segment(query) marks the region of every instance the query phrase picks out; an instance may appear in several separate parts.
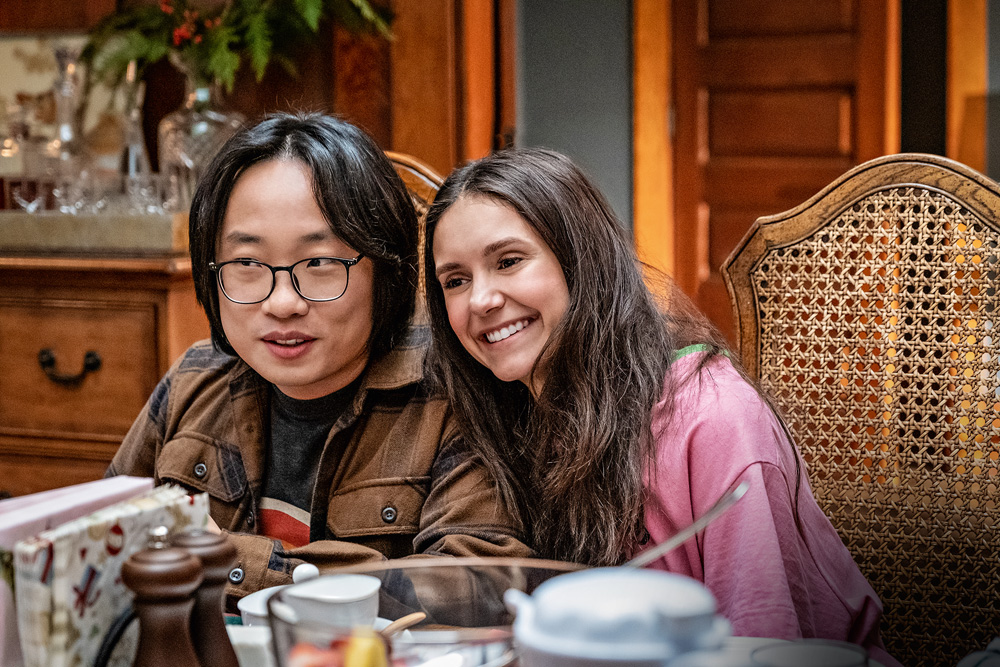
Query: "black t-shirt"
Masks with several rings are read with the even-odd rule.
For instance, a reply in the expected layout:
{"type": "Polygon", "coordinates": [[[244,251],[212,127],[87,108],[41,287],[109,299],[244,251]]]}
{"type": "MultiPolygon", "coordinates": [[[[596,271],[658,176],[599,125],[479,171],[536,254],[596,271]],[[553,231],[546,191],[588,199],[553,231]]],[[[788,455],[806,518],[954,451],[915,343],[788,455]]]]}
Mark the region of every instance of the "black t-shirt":
{"type": "Polygon", "coordinates": [[[314,399],[302,400],[291,398],[271,385],[270,444],[268,467],[260,508],[260,532],[293,546],[299,546],[309,542],[310,511],[314,484],[320,457],[331,429],[356,394],[361,380],[355,380],[350,385],[329,395],[314,399]]]}

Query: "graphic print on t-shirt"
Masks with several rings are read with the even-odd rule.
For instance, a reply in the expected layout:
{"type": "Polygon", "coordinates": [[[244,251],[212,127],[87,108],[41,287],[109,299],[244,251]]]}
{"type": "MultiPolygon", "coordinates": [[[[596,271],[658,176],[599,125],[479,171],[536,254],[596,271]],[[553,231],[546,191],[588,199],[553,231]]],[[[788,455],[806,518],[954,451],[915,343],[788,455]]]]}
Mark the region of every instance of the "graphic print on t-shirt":
{"type": "Polygon", "coordinates": [[[286,548],[293,548],[303,546],[309,542],[309,512],[286,502],[274,498],[264,497],[261,501],[259,509],[259,516],[261,533],[271,538],[280,540],[286,548]]]}

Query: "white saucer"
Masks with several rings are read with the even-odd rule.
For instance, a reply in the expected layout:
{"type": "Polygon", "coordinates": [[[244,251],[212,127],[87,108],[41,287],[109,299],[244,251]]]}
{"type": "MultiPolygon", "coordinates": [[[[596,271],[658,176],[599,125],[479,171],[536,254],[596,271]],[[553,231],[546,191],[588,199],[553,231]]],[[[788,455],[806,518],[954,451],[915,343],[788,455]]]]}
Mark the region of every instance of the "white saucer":
{"type": "MultiPolygon", "coordinates": [[[[780,639],[753,637],[731,636],[725,639],[722,644],[722,650],[728,655],[735,657],[740,657],[749,660],[750,656],[754,649],[767,645],[787,641],[780,639]]],[[[881,663],[871,657],[868,660],[869,667],[884,667],[881,663]]]]}

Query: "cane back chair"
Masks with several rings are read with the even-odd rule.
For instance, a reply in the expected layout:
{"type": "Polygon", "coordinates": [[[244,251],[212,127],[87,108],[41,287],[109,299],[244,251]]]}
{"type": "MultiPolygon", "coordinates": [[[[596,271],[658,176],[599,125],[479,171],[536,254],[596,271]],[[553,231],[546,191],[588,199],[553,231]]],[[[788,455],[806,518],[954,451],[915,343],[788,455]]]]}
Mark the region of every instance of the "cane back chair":
{"type": "Polygon", "coordinates": [[[885,605],[882,633],[890,652],[907,664],[950,665],[1000,632],[1000,532],[997,494],[1000,447],[1000,318],[997,289],[1000,236],[1000,185],[954,161],[930,155],[904,154],[879,158],[856,167],[791,212],[758,219],[722,267],[736,315],[741,357],[748,370],[775,398],[797,440],[816,497],[885,605]]]}
{"type": "Polygon", "coordinates": [[[388,157],[407,188],[417,212],[419,223],[418,246],[418,265],[419,269],[417,298],[418,306],[417,319],[423,319],[425,315],[423,301],[425,281],[424,264],[425,216],[443,181],[442,177],[428,165],[412,156],[398,152],[386,151],[388,157]]]}

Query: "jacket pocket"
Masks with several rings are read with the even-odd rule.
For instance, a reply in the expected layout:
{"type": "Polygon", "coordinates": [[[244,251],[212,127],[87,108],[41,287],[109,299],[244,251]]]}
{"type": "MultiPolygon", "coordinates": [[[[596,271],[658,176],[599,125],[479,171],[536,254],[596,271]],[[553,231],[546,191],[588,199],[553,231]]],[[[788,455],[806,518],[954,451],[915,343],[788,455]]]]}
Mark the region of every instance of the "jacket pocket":
{"type": "Polygon", "coordinates": [[[374,480],[340,489],[331,497],[328,507],[327,526],[334,536],[342,538],[355,538],[372,535],[416,534],[419,530],[421,512],[428,493],[429,477],[403,477],[374,480]]]}
{"type": "Polygon", "coordinates": [[[219,444],[210,439],[192,435],[180,435],[164,443],[156,463],[156,477],[164,482],[174,482],[201,492],[207,492],[211,497],[229,503],[243,496],[247,486],[247,477],[238,449],[219,444]]]}

